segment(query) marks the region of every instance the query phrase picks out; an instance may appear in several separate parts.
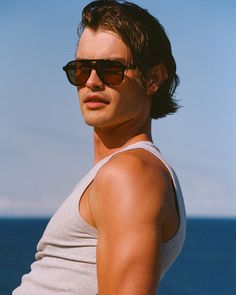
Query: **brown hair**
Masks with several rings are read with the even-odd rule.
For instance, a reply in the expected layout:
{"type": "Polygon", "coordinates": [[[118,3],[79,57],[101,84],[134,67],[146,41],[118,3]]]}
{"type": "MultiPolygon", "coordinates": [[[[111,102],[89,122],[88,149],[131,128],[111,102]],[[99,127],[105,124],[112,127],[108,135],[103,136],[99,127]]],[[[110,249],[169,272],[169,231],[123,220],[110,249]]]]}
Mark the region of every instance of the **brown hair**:
{"type": "Polygon", "coordinates": [[[176,64],[172,54],[171,45],[163,27],[155,17],[146,10],[133,3],[125,1],[105,0],[99,0],[89,3],[83,10],[81,24],[78,31],[80,35],[84,28],[88,27],[95,31],[101,28],[112,31],[118,34],[131,51],[132,61],[145,79],[145,74],[147,70],[158,64],[164,64],[167,70],[168,75],[166,79],[159,88],[152,98],[151,117],[157,119],[176,112],[179,107],[176,101],[173,97],[175,90],[179,83],[179,78],[176,73],[176,64]]]}

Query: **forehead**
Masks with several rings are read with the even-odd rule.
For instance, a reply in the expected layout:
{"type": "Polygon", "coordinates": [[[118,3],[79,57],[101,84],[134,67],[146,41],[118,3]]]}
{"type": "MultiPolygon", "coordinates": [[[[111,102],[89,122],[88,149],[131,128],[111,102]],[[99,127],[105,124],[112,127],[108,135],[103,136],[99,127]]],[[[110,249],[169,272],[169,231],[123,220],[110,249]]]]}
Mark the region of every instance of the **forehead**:
{"type": "Polygon", "coordinates": [[[124,43],[120,37],[120,36],[115,33],[111,31],[102,30],[94,31],[90,29],[86,28],[81,35],[76,54],[76,57],[82,59],[119,59],[127,61],[130,59],[130,52],[128,48],[124,43]]]}

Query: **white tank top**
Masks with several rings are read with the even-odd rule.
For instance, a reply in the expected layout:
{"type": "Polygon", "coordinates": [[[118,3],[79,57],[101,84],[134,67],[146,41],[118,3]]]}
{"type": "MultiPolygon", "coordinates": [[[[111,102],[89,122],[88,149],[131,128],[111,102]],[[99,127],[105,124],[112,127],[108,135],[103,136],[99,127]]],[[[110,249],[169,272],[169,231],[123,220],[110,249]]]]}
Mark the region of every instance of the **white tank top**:
{"type": "Polygon", "coordinates": [[[85,222],[79,213],[78,206],[81,197],[86,189],[95,177],[99,169],[116,154],[125,151],[133,149],[145,149],[160,159],[165,164],[171,175],[175,190],[179,213],[180,223],[178,230],[174,237],[161,245],[161,279],[172,264],[182,249],[185,237],[186,223],[185,209],[180,186],[176,175],[172,168],[166,163],[155,145],[148,141],[141,141],[134,144],[130,145],[98,162],[89,172],[77,185],[74,190],[64,202],[49,222],[42,237],[37,246],[36,260],[31,266],[31,271],[22,277],[21,285],[13,291],[13,295],[94,295],[98,293],[96,267],[96,248],[98,233],[96,229],[85,222]]]}

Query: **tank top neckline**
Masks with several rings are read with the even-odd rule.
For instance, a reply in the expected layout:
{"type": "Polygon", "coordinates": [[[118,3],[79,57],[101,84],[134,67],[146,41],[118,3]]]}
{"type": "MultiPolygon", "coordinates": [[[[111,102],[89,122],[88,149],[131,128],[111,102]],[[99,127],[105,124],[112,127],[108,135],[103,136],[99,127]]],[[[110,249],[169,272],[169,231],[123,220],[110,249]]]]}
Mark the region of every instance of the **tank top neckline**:
{"type": "Polygon", "coordinates": [[[92,168],[92,169],[96,167],[96,166],[100,166],[103,162],[105,162],[109,159],[113,157],[115,155],[120,153],[124,151],[135,149],[137,147],[141,145],[143,148],[143,145],[147,145],[152,147],[155,148],[160,154],[160,152],[157,146],[151,141],[146,141],[142,140],[144,141],[138,141],[134,143],[128,145],[107,156],[98,161],[92,168]]]}

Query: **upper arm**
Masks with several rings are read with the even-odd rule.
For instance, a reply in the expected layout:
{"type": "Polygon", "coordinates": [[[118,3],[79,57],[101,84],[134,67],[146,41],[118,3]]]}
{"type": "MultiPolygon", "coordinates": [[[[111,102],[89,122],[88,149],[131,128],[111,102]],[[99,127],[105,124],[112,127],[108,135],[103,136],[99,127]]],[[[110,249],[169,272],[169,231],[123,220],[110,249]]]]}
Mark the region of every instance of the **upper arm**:
{"type": "Polygon", "coordinates": [[[156,167],[147,166],[145,162],[131,155],[127,154],[115,158],[102,169],[94,180],[93,188],[91,192],[91,209],[98,231],[97,258],[97,269],[99,290],[99,294],[103,295],[110,294],[132,294],[136,295],[147,294],[155,294],[156,288],[158,284],[160,275],[160,256],[161,234],[161,227],[164,217],[165,198],[168,193],[168,187],[165,176],[162,171],[154,169],[156,167]]]}

